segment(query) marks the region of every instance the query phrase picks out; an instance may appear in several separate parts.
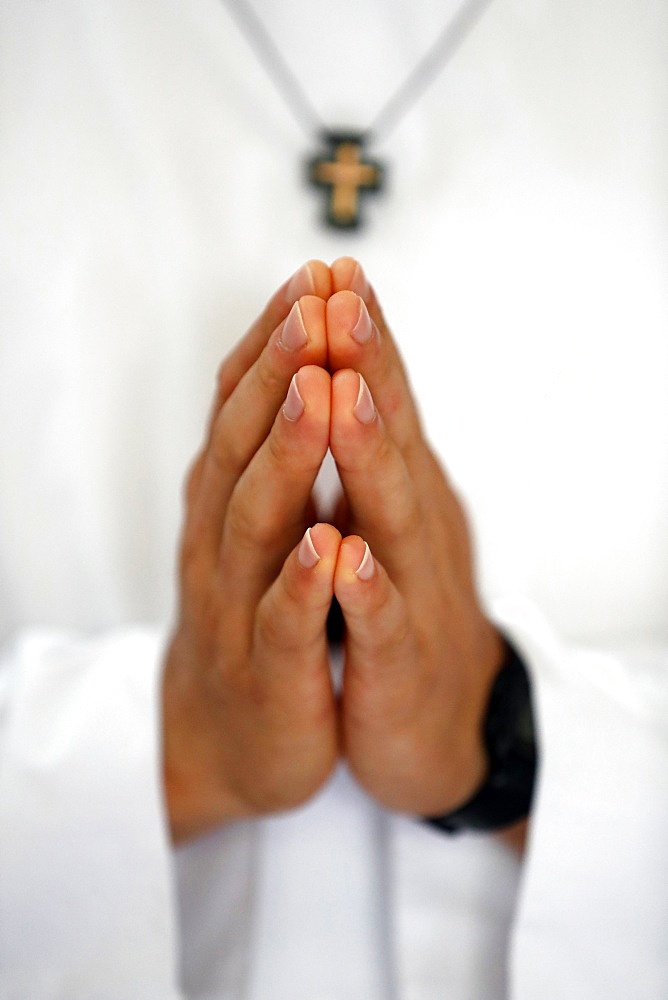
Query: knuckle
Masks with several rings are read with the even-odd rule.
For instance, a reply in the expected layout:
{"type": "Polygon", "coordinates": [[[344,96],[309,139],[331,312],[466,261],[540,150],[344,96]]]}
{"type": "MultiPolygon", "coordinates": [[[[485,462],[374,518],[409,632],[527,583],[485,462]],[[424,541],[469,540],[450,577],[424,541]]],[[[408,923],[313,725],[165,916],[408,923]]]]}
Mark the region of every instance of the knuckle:
{"type": "Polygon", "coordinates": [[[270,466],[277,470],[281,470],[292,463],[293,455],[292,449],[288,447],[285,438],[273,428],[266,441],[267,451],[266,455],[270,466]]]}
{"type": "Polygon", "coordinates": [[[278,534],[281,526],[276,503],[276,490],[267,491],[259,502],[246,502],[244,497],[235,496],[230,503],[227,514],[226,528],[235,543],[256,548],[267,547],[275,543],[278,534]]]}
{"type": "MultiPolygon", "coordinates": [[[[280,649],[284,651],[297,653],[300,646],[298,631],[286,629],[284,624],[285,618],[284,613],[279,613],[274,601],[263,601],[258,608],[255,621],[255,638],[257,647],[272,650],[280,649]]],[[[294,610],[295,601],[293,596],[286,590],[283,595],[289,607],[294,610]]]]}
{"type": "MultiPolygon", "coordinates": [[[[387,629],[379,636],[375,648],[376,654],[381,662],[393,660],[397,655],[398,650],[405,650],[411,638],[411,631],[409,622],[406,615],[396,615],[396,609],[392,609],[395,613],[391,615],[387,629]]],[[[386,610],[385,605],[377,610],[380,612],[386,610]]]]}
{"type": "Polygon", "coordinates": [[[408,538],[417,538],[422,524],[420,508],[414,495],[403,491],[397,490],[390,501],[383,506],[383,535],[384,543],[391,547],[396,545],[408,538]]]}
{"type": "Polygon", "coordinates": [[[412,629],[406,607],[402,599],[388,586],[383,586],[374,590],[365,600],[363,608],[353,609],[353,633],[356,646],[376,662],[394,661],[399,653],[406,650],[411,642],[412,629]]]}
{"type": "Polygon", "coordinates": [[[399,379],[392,375],[388,375],[384,403],[384,414],[386,419],[392,422],[393,426],[402,439],[397,441],[398,446],[402,448],[402,440],[408,436],[408,432],[412,430],[412,422],[410,414],[408,390],[401,383],[399,379]]]}
{"type": "Polygon", "coordinates": [[[326,439],[324,435],[307,433],[296,437],[291,432],[286,433],[286,423],[280,421],[272,429],[266,440],[266,454],[269,475],[275,475],[277,479],[285,481],[287,475],[291,477],[297,474],[315,474],[322,462],[326,449],[326,439]]]}
{"type": "Polygon", "coordinates": [[[276,370],[268,356],[268,352],[266,351],[261,354],[255,367],[254,373],[258,392],[263,395],[271,399],[282,396],[284,388],[284,378],[276,370]]]}
{"type": "Polygon", "coordinates": [[[274,649],[281,645],[280,640],[280,627],[275,615],[272,615],[266,604],[261,604],[256,614],[254,630],[255,646],[267,649],[274,649]]]}
{"type": "Polygon", "coordinates": [[[379,381],[385,384],[391,381],[395,375],[396,365],[396,359],[392,350],[392,346],[387,335],[378,328],[378,338],[379,350],[377,360],[377,377],[379,381]]]}
{"type": "Polygon", "coordinates": [[[377,438],[375,452],[375,462],[380,469],[386,470],[391,474],[396,467],[397,457],[396,446],[383,427],[383,433],[379,434],[377,438]]]}
{"type": "Polygon", "coordinates": [[[420,532],[422,525],[422,509],[415,494],[411,492],[406,498],[406,501],[400,512],[403,532],[411,537],[417,537],[420,532]]]}
{"type": "Polygon", "coordinates": [[[237,544],[246,542],[250,544],[256,540],[259,529],[259,520],[257,511],[255,507],[240,501],[234,496],[228,507],[226,522],[226,532],[237,544]]]}
{"type": "Polygon", "coordinates": [[[385,436],[379,441],[374,463],[378,471],[378,480],[382,501],[381,506],[388,530],[401,535],[407,531],[416,529],[419,521],[419,510],[415,490],[407,469],[397,455],[395,445],[385,436]]]}
{"type": "Polygon", "coordinates": [[[180,586],[182,593],[197,595],[202,593],[204,588],[208,587],[211,572],[214,562],[208,555],[202,544],[197,532],[187,528],[184,532],[179,551],[178,569],[180,586]]]}
{"type": "Polygon", "coordinates": [[[234,476],[239,474],[245,466],[247,457],[244,452],[242,438],[229,432],[227,414],[224,408],[219,414],[214,425],[209,451],[210,458],[218,470],[234,476]]]}

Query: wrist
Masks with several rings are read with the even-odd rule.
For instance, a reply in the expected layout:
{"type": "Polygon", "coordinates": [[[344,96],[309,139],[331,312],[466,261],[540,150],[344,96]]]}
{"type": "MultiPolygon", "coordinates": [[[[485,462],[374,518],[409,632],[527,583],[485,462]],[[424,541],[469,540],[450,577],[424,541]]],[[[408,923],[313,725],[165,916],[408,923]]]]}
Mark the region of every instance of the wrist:
{"type": "Polygon", "coordinates": [[[219,730],[212,716],[212,701],[192,680],[192,672],[184,665],[187,661],[178,654],[178,639],[174,639],[167,655],[162,684],[162,771],[165,808],[173,843],[178,844],[232,820],[243,818],[245,812],[221,784],[220,745],[219,730]]]}
{"type": "Polygon", "coordinates": [[[458,808],[475,795],[487,778],[490,762],[485,736],[486,719],[494,686],[506,659],[506,647],[504,638],[495,626],[487,619],[483,617],[479,630],[474,665],[469,671],[470,685],[466,693],[466,701],[459,714],[460,722],[458,745],[460,749],[460,762],[459,771],[461,779],[457,797],[452,796],[448,811],[458,808]]]}
{"type": "Polygon", "coordinates": [[[488,764],[486,777],[471,797],[458,807],[443,815],[428,817],[428,822],[448,832],[470,829],[491,831],[508,827],[526,818],[530,810],[536,773],[537,761],[529,676],[521,657],[510,641],[505,640],[505,659],[492,687],[485,715],[483,728],[484,742],[488,764]]]}

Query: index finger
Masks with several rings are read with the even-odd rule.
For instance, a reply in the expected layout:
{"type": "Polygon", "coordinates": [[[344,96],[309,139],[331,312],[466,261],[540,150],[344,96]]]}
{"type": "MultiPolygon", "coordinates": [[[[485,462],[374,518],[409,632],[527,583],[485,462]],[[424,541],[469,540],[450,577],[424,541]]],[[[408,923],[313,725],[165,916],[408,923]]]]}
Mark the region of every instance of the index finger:
{"type": "Polygon", "coordinates": [[[369,386],[379,410],[382,414],[392,438],[407,461],[413,464],[426,449],[418,412],[400,354],[386,326],[381,328],[373,319],[364,299],[348,289],[334,293],[327,302],[326,311],[329,368],[334,372],[351,369],[360,373],[369,386]]]}
{"type": "Polygon", "coordinates": [[[364,300],[373,321],[382,333],[390,333],[375,291],[368,279],[359,261],[352,257],[344,256],[335,260],[331,266],[331,294],[341,291],[351,291],[358,295],[364,300]]]}

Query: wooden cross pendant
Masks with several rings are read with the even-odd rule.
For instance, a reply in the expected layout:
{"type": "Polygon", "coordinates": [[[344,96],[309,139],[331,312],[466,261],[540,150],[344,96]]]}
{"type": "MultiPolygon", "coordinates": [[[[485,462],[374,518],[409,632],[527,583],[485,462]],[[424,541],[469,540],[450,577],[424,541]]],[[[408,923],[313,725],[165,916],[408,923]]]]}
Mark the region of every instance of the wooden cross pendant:
{"type": "Polygon", "coordinates": [[[326,190],[328,195],[325,218],[327,224],[335,228],[357,228],[361,221],[359,206],[360,194],[381,191],[383,180],[383,169],[380,164],[365,159],[362,152],[365,138],[359,134],[335,133],[326,132],[324,138],[329,147],[328,155],[312,159],[309,164],[308,175],[311,184],[326,190]]]}

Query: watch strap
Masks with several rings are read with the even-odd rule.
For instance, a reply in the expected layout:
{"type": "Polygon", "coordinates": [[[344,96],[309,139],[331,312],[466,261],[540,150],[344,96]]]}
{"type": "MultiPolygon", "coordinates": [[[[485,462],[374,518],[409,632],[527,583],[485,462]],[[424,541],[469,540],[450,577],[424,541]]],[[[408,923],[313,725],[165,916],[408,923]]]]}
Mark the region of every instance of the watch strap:
{"type": "Polygon", "coordinates": [[[514,645],[504,636],[506,653],[504,661],[492,688],[484,726],[484,739],[489,761],[489,769],[484,783],[466,803],[445,815],[425,818],[429,824],[449,833],[465,830],[492,831],[501,829],[527,817],[531,807],[537,767],[537,755],[529,674],[521,657],[514,645]]]}

